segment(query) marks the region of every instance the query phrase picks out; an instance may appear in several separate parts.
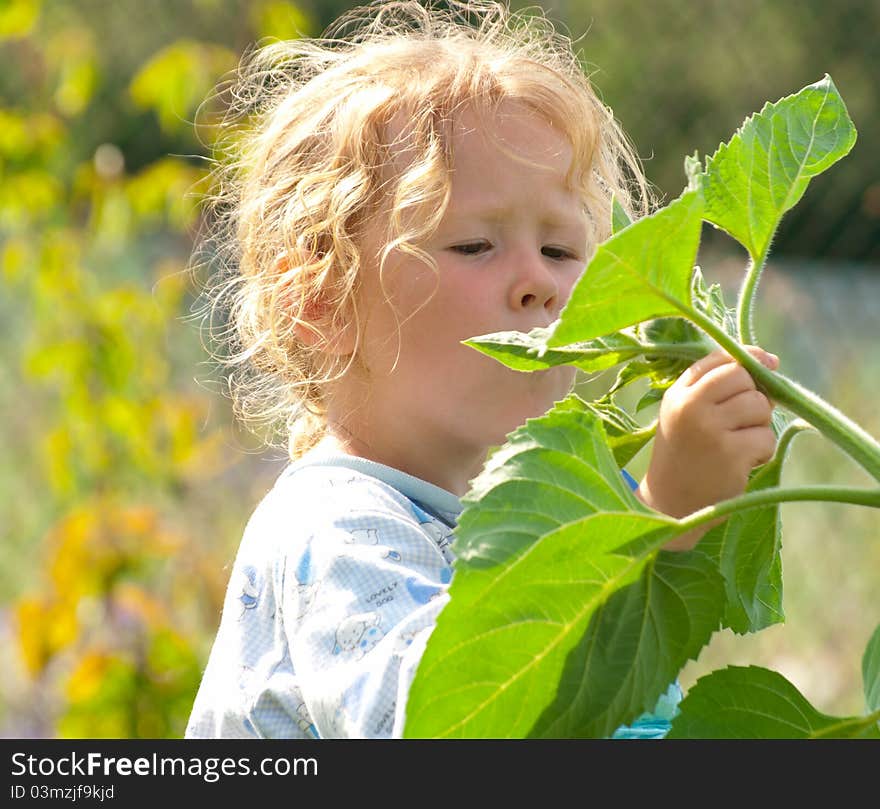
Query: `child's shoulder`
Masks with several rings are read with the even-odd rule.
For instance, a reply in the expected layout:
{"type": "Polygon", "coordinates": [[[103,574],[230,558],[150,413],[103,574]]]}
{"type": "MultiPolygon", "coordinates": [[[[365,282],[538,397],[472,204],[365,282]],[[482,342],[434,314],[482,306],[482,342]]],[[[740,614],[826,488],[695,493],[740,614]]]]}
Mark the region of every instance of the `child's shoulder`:
{"type": "Polygon", "coordinates": [[[416,530],[435,543],[442,539],[448,545],[460,505],[453,495],[388,467],[361,459],[341,456],[312,456],[286,467],[252,514],[245,532],[245,544],[258,544],[271,553],[290,548],[315,536],[327,537],[333,534],[359,535],[372,529],[393,533],[416,530]]]}
{"type": "Polygon", "coordinates": [[[326,462],[314,461],[303,464],[292,464],[283,471],[261,505],[289,512],[295,509],[299,519],[310,524],[326,524],[343,517],[372,512],[392,514],[407,518],[414,517],[405,495],[386,481],[362,470],[342,465],[328,458],[326,462]]]}
{"type": "Polygon", "coordinates": [[[349,510],[353,508],[385,510],[389,512],[399,512],[420,523],[425,522],[426,514],[451,526],[456,522],[462,508],[460,500],[452,493],[402,471],[362,457],[317,449],[287,467],[277,480],[275,488],[281,491],[296,491],[299,497],[306,492],[314,492],[322,505],[349,510]],[[327,498],[333,501],[329,504],[325,502],[327,498]]]}

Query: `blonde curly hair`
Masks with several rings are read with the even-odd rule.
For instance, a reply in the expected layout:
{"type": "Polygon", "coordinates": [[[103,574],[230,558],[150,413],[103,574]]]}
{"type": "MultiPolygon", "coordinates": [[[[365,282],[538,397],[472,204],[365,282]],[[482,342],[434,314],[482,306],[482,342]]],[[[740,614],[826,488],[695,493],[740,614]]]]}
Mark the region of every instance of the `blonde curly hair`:
{"type": "Polygon", "coordinates": [[[214,154],[213,189],[206,205],[208,228],[193,256],[211,269],[203,308],[216,359],[223,365],[236,416],[252,428],[272,427],[263,437],[268,444],[284,443],[293,459],[315,444],[325,432],[325,384],[345,373],[359,351],[344,356],[325,350],[341,325],[361,331],[357,299],[364,229],[381,223],[387,230],[380,268],[391,251],[400,249],[435,265],[419,246],[442,220],[450,195],[451,122],[464,105],[489,120],[502,101],[514,100],[537,112],[569,140],[574,155],[568,181],[582,193],[595,245],[610,234],[612,194],[635,219],[650,207],[649,193],[636,154],[608,108],[599,100],[568,39],[539,12],[512,12],[502,3],[476,1],[464,3],[377,2],[348,11],[319,38],[269,42],[245,55],[235,75],[217,91],[228,103],[214,154]],[[405,167],[391,170],[392,160],[403,145],[411,157],[405,167]],[[392,144],[389,123],[406,120],[405,134],[392,144]],[[314,337],[301,340],[304,329],[314,337]]]}

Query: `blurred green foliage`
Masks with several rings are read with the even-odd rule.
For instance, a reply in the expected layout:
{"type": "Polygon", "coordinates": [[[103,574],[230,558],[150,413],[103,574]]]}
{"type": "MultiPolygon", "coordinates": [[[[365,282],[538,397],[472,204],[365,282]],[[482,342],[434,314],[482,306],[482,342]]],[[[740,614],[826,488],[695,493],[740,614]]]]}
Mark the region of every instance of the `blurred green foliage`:
{"type": "MultiPolygon", "coordinates": [[[[219,616],[228,568],[249,512],[284,461],[261,453],[233,425],[189,315],[197,291],[186,266],[200,222],[199,196],[208,190],[206,162],[213,136],[211,90],[242,53],[262,38],[317,33],[351,4],[340,0],[123,0],[0,0],[0,319],[3,323],[0,377],[3,459],[0,465],[0,659],[7,673],[0,694],[0,727],[6,736],[156,737],[181,735],[219,616]]],[[[861,137],[851,157],[811,192],[803,219],[784,225],[775,251],[879,260],[880,183],[872,148],[880,136],[877,96],[872,85],[880,56],[873,42],[880,10],[876,3],[773,2],[637,3],[632,0],[563,0],[542,4],[554,20],[567,22],[574,36],[589,31],[580,45],[598,86],[645,156],[648,175],[666,195],[676,195],[685,183],[680,160],[696,148],[708,152],[763,101],[778,97],[830,72],[849,105],[861,137]]],[[[878,390],[875,366],[841,363],[866,427],[878,430],[863,402],[878,390]]],[[[773,332],[772,349],[784,355],[791,331],[773,332]]],[[[844,675],[824,703],[830,711],[850,681],[844,675]]],[[[803,601],[815,611],[825,597],[812,591],[803,601]]],[[[816,390],[845,409],[848,403],[819,385],[816,390]]],[[[804,354],[806,379],[815,368],[814,354],[804,354]]]]}
{"type": "Polygon", "coordinates": [[[3,493],[3,610],[23,676],[17,690],[3,701],[10,733],[87,737],[181,736],[217,618],[234,528],[217,548],[210,544],[213,523],[202,537],[185,504],[238,461],[225,422],[210,424],[211,396],[191,379],[202,358],[196,329],[184,320],[196,292],[185,267],[199,221],[198,196],[206,190],[206,161],[211,126],[194,126],[198,110],[222,75],[236,65],[240,48],[276,27],[291,35],[309,21],[297,8],[285,3],[150,3],[44,2],[17,0],[0,5],[0,270],[5,290],[0,308],[5,324],[2,402],[9,417],[2,432],[9,451],[0,476],[3,493]],[[240,42],[195,38],[232,31],[240,42]]]}

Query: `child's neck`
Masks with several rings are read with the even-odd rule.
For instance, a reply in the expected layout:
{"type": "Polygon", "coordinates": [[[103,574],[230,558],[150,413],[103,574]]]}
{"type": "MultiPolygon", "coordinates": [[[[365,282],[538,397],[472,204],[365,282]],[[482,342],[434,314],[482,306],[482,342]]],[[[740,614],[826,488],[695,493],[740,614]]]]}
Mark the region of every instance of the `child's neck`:
{"type": "Polygon", "coordinates": [[[417,447],[403,446],[392,436],[386,441],[365,440],[357,435],[359,431],[350,429],[339,422],[329,421],[326,435],[319,446],[328,451],[352,455],[389,466],[438,486],[460,497],[468,491],[471,481],[481,470],[486,459],[486,450],[455,452],[447,441],[441,446],[432,446],[429,440],[417,447]]]}

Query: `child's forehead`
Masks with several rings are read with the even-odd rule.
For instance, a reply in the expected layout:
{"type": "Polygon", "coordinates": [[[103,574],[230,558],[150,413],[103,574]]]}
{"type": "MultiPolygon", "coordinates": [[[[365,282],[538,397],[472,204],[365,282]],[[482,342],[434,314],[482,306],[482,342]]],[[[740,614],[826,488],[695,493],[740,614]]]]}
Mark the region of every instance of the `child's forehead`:
{"type": "Polygon", "coordinates": [[[571,157],[572,148],[567,136],[558,130],[549,119],[521,102],[510,101],[502,102],[495,111],[474,107],[465,108],[453,122],[452,133],[452,146],[454,151],[481,151],[486,145],[499,147],[513,153],[524,152],[530,156],[551,159],[564,155],[571,157]]]}
{"type": "MultiPolygon", "coordinates": [[[[518,155],[525,161],[555,163],[560,157],[566,160],[569,168],[575,157],[570,139],[549,117],[520,101],[510,99],[491,106],[470,102],[459,105],[453,112],[432,123],[437,129],[433,134],[439,136],[449,168],[454,169],[456,163],[476,163],[472,168],[479,169],[479,157],[488,149],[498,149],[514,156],[518,155]]],[[[400,107],[387,121],[385,134],[392,171],[399,174],[424,158],[424,140],[419,136],[417,119],[408,108],[400,107]]]]}

